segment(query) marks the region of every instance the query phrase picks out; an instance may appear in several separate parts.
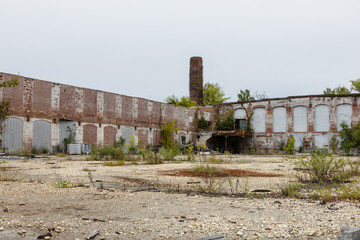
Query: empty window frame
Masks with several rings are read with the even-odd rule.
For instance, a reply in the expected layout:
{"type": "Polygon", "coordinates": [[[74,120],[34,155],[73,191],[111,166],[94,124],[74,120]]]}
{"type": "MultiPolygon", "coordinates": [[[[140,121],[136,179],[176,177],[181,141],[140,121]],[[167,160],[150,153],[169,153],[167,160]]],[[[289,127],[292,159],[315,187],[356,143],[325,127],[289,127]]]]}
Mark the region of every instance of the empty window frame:
{"type": "Polygon", "coordinates": [[[314,130],[317,132],[328,132],[330,129],[329,110],[329,106],[328,105],[320,104],[322,105],[317,105],[315,108],[315,113],[314,130]]]}
{"type": "Polygon", "coordinates": [[[265,122],[266,118],[265,113],[266,113],[264,108],[257,108],[253,110],[253,114],[252,121],[253,129],[255,133],[265,132],[265,122]]]}
{"type": "Polygon", "coordinates": [[[286,112],[286,108],[284,107],[275,107],[273,110],[273,132],[286,132],[287,130],[287,123],[286,112]]]}
{"type": "Polygon", "coordinates": [[[308,131],[307,114],[307,107],[305,106],[297,106],[293,108],[293,126],[294,132],[306,132],[308,131]]]}
{"type": "Polygon", "coordinates": [[[247,125],[246,120],[246,110],[244,109],[237,109],[234,111],[235,125],[235,129],[238,130],[242,130],[242,131],[246,130],[247,125]]]}
{"type": "Polygon", "coordinates": [[[351,126],[352,122],[352,106],[349,104],[340,104],[342,105],[337,105],[336,109],[337,117],[337,131],[342,131],[341,125],[343,122],[347,124],[349,126],[351,126]]]}

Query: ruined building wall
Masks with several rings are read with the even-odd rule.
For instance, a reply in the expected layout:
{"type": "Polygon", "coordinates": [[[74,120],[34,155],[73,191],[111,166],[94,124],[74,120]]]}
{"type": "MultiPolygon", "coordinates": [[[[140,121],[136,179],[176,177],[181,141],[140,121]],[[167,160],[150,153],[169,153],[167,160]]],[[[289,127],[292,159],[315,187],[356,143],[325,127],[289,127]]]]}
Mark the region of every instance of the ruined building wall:
{"type": "Polygon", "coordinates": [[[18,77],[19,85],[13,88],[0,88],[0,100],[10,101],[10,117],[7,121],[9,127],[14,126],[14,132],[10,136],[17,134],[23,148],[30,148],[38,145],[45,141],[48,134],[46,129],[49,129],[52,149],[63,143],[65,127],[75,124],[76,140],[80,143],[91,143],[95,145],[111,144],[123,136],[128,142],[133,134],[141,146],[154,145],[160,145],[160,127],[173,119],[179,131],[176,138],[180,143],[180,136],[185,136],[187,142],[193,138],[193,131],[194,127],[192,123],[196,108],[188,108],[166,104],[141,98],[133,97],[107,92],[44,81],[0,72],[0,81],[6,81],[18,77]]]}
{"type": "Polygon", "coordinates": [[[122,137],[128,142],[133,135],[141,147],[149,145],[160,146],[160,127],[173,120],[179,130],[175,139],[180,143],[191,141],[205,141],[212,136],[212,132],[201,131],[197,132],[195,116],[196,111],[199,118],[203,116],[214,128],[217,112],[225,111],[227,107],[233,110],[235,118],[241,119],[245,117],[247,113],[253,113],[252,126],[254,131],[251,142],[258,152],[277,152],[281,142],[286,142],[290,136],[295,136],[295,147],[310,148],[314,146],[322,148],[328,146],[332,138],[337,138],[341,129],[340,125],[342,121],[353,124],[360,120],[360,94],[355,94],[336,96],[317,95],[313,96],[303,96],[245,102],[227,103],[206,107],[197,107],[187,108],[139,98],[34,79],[4,73],[0,73],[0,82],[19,77],[19,86],[12,88],[0,88],[0,100],[10,101],[10,117],[6,120],[5,128],[12,131],[4,131],[2,138],[2,144],[14,150],[45,147],[51,150],[62,145],[69,127],[76,133],[76,142],[81,143],[90,143],[97,145],[111,144],[122,137]]]}
{"type": "Polygon", "coordinates": [[[234,110],[235,118],[243,118],[245,114],[253,112],[252,123],[253,132],[252,143],[258,152],[268,153],[277,152],[282,141],[286,142],[291,135],[295,137],[295,147],[311,148],[315,146],[319,148],[323,148],[329,146],[331,138],[336,138],[339,140],[338,136],[341,130],[340,124],[344,121],[349,124],[354,124],[360,120],[360,110],[359,105],[360,103],[359,94],[350,94],[352,95],[329,96],[322,95],[308,96],[291,97],[279,99],[268,99],[259,101],[219,104],[219,111],[224,111],[228,108],[234,110]]]}

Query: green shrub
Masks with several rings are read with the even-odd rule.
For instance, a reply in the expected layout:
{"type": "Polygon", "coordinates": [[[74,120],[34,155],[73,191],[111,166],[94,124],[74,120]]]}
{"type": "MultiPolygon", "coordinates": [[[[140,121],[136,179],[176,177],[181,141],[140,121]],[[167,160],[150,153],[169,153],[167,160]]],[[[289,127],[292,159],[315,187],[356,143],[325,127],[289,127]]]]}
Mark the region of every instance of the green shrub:
{"type": "Polygon", "coordinates": [[[336,158],[333,156],[329,156],[319,151],[311,154],[310,158],[298,158],[296,164],[301,168],[305,169],[310,181],[313,182],[319,183],[338,182],[342,182],[348,179],[352,174],[350,170],[345,169],[347,162],[342,158],[336,158]]]}
{"type": "Polygon", "coordinates": [[[121,137],[120,137],[119,141],[114,141],[113,146],[116,148],[123,148],[125,146],[126,140],[127,139],[125,139],[121,137]]]}
{"type": "Polygon", "coordinates": [[[47,148],[43,147],[38,148],[36,147],[32,147],[31,149],[31,153],[35,155],[36,154],[48,154],[49,152],[49,150],[47,148]]]}
{"type": "Polygon", "coordinates": [[[198,124],[198,128],[204,130],[208,130],[209,128],[209,122],[205,120],[205,118],[203,116],[199,119],[198,124]]]}
{"type": "Polygon", "coordinates": [[[147,148],[148,149],[140,149],[139,148],[138,153],[142,158],[142,160],[146,162],[148,164],[159,164],[163,163],[163,159],[158,156],[158,154],[152,152],[151,149],[147,148]]]}
{"type": "Polygon", "coordinates": [[[126,152],[122,149],[124,148],[119,148],[111,146],[105,145],[107,146],[99,147],[97,150],[97,151],[92,152],[91,156],[87,159],[90,160],[124,160],[126,157],[126,152]]]}
{"type": "Polygon", "coordinates": [[[360,188],[358,185],[354,184],[350,183],[352,184],[337,184],[337,185],[321,187],[317,189],[313,192],[312,197],[316,199],[321,199],[326,202],[341,200],[359,201],[360,199],[360,188]]]}
{"type": "Polygon", "coordinates": [[[104,162],[104,166],[112,166],[110,167],[115,166],[121,166],[125,165],[125,161],[123,160],[119,160],[117,161],[112,161],[104,162]]]}
{"type": "Polygon", "coordinates": [[[5,167],[0,167],[0,181],[17,181],[16,174],[16,173],[7,171],[7,168],[5,167]]]}
{"type": "Polygon", "coordinates": [[[138,150],[138,145],[136,143],[136,139],[135,135],[131,135],[131,139],[130,137],[128,148],[129,146],[129,151],[136,151],[137,148],[138,150]]]}
{"type": "Polygon", "coordinates": [[[218,115],[217,117],[216,126],[215,125],[216,130],[234,130],[235,126],[234,115],[231,109],[225,109],[227,110],[223,113],[218,115]]]}
{"type": "Polygon", "coordinates": [[[159,153],[160,157],[165,161],[172,161],[174,160],[176,155],[179,154],[179,149],[176,147],[170,148],[172,149],[167,149],[162,147],[161,149],[160,147],[159,153]]]}
{"type": "Polygon", "coordinates": [[[353,150],[359,150],[360,144],[360,122],[356,124],[352,127],[347,124],[348,123],[342,122],[341,125],[342,131],[339,136],[340,136],[341,140],[341,149],[348,155],[349,155],[353,154],[353,150]]]}
{"type": "Polygon", "coordinates": [[[219,164],[224,163],[224,160],[219,158],[214,157],[216,156],[211,156],[208,160],[207,158],[207,162],[211,164],[219,164]]]}
{"type": "Polygon", "coordinates": [[[295,140],[294,136],[290,136],[288,140],[287,141],[285,146],[283,146],[283,151],[289,154],[294,154],[295,152],[295,140]]]}
{"type": "Polygon", "coordinates": [[[75,186],[71,181],[59,179],[57,180],[56,181],[52,183],[52,186],[56,188],[73,188],[75,186]]]}
{"type": "Polygon", "coordinates": [[[105,146],[99,149],[99,154],[101,158],[101,159],[112,160],[121,160],[125,158],[125,153],[123,149],[121,148],[115,148],[111,146],[105,146]]]}
{"type": "Polygon", "coordinates": [[[208,164],[201,164],[196,166],[195,165],[192,169],[192,173],[193,172],[206,177],[213,177],[214,175],[215,174],[221,172],[221,171],[218,167],[212,166],[211,166],[208,164]]]}
{"type": "Polygon", "coordinates": [[[302,188],[302,184],[300,183],[284,183],[282,184],[278,184],[278,188],[280,189],[281,193],[281,195],[288,197],[295,197],[300,189],[302,188]]]}
{"type": "Polygon", "coordinates": [[[329,147],[332,151],[334,153],[338,152],[337,151],[339,141],[338,140],[336,135],[333,135],[330,140],[329,143],[329,147]]]}
{"type": "Polygon", "coordinates": [[[175,126],[174,120],[173,120],[169,122],[162,128],[161,129],[161,139],[162,147],[166,148],[167,149],[171,149],[173,148],[175,144],[174,137],[174,132],[175,134],[178,130],[175,126]]]}

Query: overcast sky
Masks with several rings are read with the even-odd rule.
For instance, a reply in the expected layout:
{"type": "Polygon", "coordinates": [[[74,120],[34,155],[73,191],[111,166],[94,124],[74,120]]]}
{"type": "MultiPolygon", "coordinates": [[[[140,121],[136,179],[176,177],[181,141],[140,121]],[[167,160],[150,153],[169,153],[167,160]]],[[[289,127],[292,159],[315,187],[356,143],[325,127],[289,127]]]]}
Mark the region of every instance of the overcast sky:
{"type": "Polygon", "coordinates": [[[266,92],[267,97],[281,97],[297,95],[320,94],[327,87],[335,87],[340,84],[349,87],[349,80],[360,78],[360,0],[246,0],[100,0],[96,1],[90,0],[0,0],[0,71],[34,78],[162,101],[171,94],[179,96],[188,95],[189,60],[191,56],[202,56],[204,66],[204,82],[219,83],[232,101],[236,101],[239,89],[249,89],[253,92],[266,92]]]}

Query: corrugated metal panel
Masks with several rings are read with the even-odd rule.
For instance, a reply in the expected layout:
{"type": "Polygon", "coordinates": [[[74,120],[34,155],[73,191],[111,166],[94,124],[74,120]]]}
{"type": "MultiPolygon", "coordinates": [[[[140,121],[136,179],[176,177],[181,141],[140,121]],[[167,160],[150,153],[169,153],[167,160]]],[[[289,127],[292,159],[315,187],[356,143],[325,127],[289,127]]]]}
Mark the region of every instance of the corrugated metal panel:
{"type": "Polygon", "coordinates": [[[23,120],[16,118],[12,117],[8,117],[4,122],[3,128],[2,143],[2,148],[7,152],[12,152],[21,151],[23,148],[23,120]]]}
{"type": "Polygon", "coordinates": [[[67,120],[60,120],[59,127],[59,144],[63,150],[64,148],[64,139],[69,137],[70,133],[69,128],[75,134],[76,129],[76,125],[75,121],[67,120]]]}
{"type": "Polygon", "coordinates": [[[38,149],[38,150],[47,149],[50,153],[51,149],[51,123],[47,121],[43,120],[38,120],[33,122],[33,134],[32,147],[38,149]]]}

